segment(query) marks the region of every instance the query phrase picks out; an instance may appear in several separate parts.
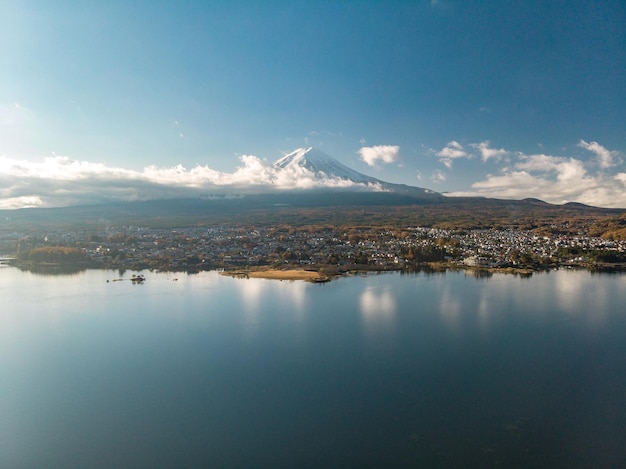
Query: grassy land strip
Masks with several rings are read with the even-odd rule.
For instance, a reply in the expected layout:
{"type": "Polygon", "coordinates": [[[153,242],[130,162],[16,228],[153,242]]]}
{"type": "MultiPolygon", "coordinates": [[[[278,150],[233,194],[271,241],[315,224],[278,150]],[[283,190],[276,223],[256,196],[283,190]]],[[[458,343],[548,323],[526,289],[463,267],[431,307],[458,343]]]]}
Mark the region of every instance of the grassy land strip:
{"type": "Polygon", "coordinates": [[[330,280],[330,277],[316,271],[300,269],[258,269],[260,270],[242,271],[225,271],[220,274],[238,278],[259,278],[281,280],[287,280],[292,281],[297,280],[301,280],[313,282],[321,282],[330,280]]]}

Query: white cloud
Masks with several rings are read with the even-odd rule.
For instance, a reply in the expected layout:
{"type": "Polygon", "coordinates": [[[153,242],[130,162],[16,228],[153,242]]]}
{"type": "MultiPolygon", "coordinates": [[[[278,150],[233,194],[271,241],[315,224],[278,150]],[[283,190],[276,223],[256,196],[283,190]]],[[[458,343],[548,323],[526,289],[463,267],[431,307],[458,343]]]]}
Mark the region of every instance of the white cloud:
{"type": "Polygon", "coordinates": [[[446,181],[446,176],[444,172],[440,170],[434,170],[432,174],[430,179],[433,183],[438,184],[440,184],[446,181]]]}
{"type": "Polygon", "coordinates": [[[89,203],[116,200],[143,200],[173,197],[192,197],[214,192],[227,193],[259,193],[271,190],[284,190],[330,188],[351,188],[359,190],[383,190],[378,185],[357,183],[347,180],[314,173],[302,167],[275,168],[272,164],[253,155],[245,155],[240,157],[241,165],[232,173],[217,171],[207,166],[198,166],[188,169],[181,165],[166,167],[149,166],[140,171],[107,166],[100,163],[73,160],[67,157],[55,156],[49,157],[40,162],[24,161],[0,156],[0,209],[39,206],[61,206],[79,203],[89,203]]]}
{"type": "Polygon", "coordinates": [[[489,141],[482,141],[484,142],[470,144],[470,146],[474,148],[479,151],[482,161],[485,162],[491,159],[499,160],[508,153],[503,149],[494,149],[489,147],[490,143],[489,141]]]}
{"type": "Polygon", "coordinates": [[[36,196],[23,196],[25,197],[20,197],[4,198],[0,199],[0,210],[10,209],[40,207],[43,203],[40,197],[36,196]]]}
{"type": "Polygon", "coordinates": [[[582,160],[573,157],[538,154],[529,155],[519,152],[514,154],[503,150],[507,155],[512,155],[515,160],[511,167],[502,167],[499,174],[490,174],[484,180],[473,183],[471,191],[447,193],[452,196],[481,196],[501,198],[519,199],[534,197],[553,203],[560,204],[568,202],[578,202],[596,206],[611,207],[626,207],[626,173],[608,174],[606,169],[617,164],[617,152],[610,151],[595,142],[589,144],[581,140],[580,146],[597,154],[599,164],[589,164],[582,160]]]}
{"type": "Polygon", "coordinates": [[[395,162],[399,160],[399,153],[400,147],[396,145],[377,145],[379,146],[363,147],[358,151],[363,161],[370,166],[375,166],[379,160],[380,161],[387,164],[395,162]]]}
{"type": "Polygon", "coordinates": [[[577,184],[584,181],[588,177],[582,161],[574,158],[561,157],[539,154],[537,155],[520,155],[521,161],[516,164],[516,168],[524,170],[555,175],[554,176],[558,182],[577,184]]]}
{"type": "Polygon", "coordinates": [[[440,162],[449,169],[451,169],[453,165],[452,160],[453,159],[447,158],[443,158],[439,160],[441,161],[440,162]]]}
{"type": "MultiPolygon", "coordinates": [[[[58,206],[120,200],[143,200],[174,197],[192,197],[210,194],[230,194],[260,193],[272,190],[285,190],[327,188],[351,188],[359,190],[383,190],[378,185],[361,184],[312,172],[300,166],[292,166],[282,169],[274,167],[272,163],[253,155],[240,156],[240,165],[232,172],[221,172],[204,165],[187,168],[181,165],[166,167],[149,166],[137,171],[54,155],[36,162],[15,159],[0,155],[0,209],[34,206],[58,206]]],[[[472,184],[470,191],[451,193],[447,195],[473,195],[516,199],[535,197],[553,203],[577,202],[606,207],[626,207],[626,168],[621,167],[621,153],[607,149],[596,142],[589,143],[582,141],[579,145],[593,153],[588,161],[578,157],[523,153],[491,148],[487,141],[469,146],[478,153],[488,151],[487,162],[499,163],[500,169],[472,184]]],[[[398,161],[397,146],[387,154],[371,146],[372,154],[370,161],[398,161]]],[[[438,185],[446,182],[446,171],[437,169],[429,176],[416,172],[417,178],[429,179],[431,184],[438,185]]],[[[448,156],[456,151],[470,156],[457,141],[446,144],[448,156]]]]}
{"type": "Polygon", "coordinates": [[[601,145],[596,142],[591,142],[589,143],[581,139],[578,146],[587,150],[595,154],[597,158],[599,166],[602,168],[609,168],[621,162],[618,157],[618,152],[610,151],[601,145]]]}
{"type": "Polygon", "coordinates": [[[453,160],[459,158],[471,158],[471,156],[464,150],[463,146],[456,141],[452,141],[448,142],[446,146],[439,151],[434,154],[439,158],[440,162],[450,169],[453,164],[453,160]]]}
{"type": "Polygon", "coordinates": [[[456,141],[450,141],[444,148],[437,153],[437,156],[444,158],[461,158],[469,156],[464,150],[462,146],[456,141]]]}

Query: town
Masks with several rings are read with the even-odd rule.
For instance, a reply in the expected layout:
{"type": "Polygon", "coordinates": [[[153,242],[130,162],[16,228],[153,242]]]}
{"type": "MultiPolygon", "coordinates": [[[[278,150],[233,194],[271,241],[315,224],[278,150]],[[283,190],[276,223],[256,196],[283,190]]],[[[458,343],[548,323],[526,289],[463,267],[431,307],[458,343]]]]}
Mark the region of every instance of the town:
{"type": "Polygon", "coordinates": [[[498,229],[449,230],[426,227],[383,228],[379,227],[287,226],[261,226],[221,225],[217,226],[200,226],[172,229],[126,226],[108,228],[94,232],[87,230],[32,235],[11,234],[16,237],[15,264],[22,266],[73,262],[77,264],[112,269],[178,271],[194,272],[202,270],[256,268],[291,269],[298,268],[341,271],[356,270],[409,270],[415,266],[432,263],[453,267],[530,271],[567,266],[576,266],[600,270],[623,270],[626,262],[626,242],[579,235],[564,234],[550,235],[528,230],[498,229]]]}

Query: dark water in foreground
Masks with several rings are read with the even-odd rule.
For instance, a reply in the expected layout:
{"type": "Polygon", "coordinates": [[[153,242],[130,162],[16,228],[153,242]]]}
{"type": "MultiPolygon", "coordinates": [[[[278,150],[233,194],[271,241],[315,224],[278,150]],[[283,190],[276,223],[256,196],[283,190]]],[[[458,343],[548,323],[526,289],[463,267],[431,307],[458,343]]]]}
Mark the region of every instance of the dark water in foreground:
{"type": "Polygon", "coordinates": [[[23,468],[110,467],[216,467],[626,467],[626,276],[567,271],[534,274],[529,280],[503,274],[477,280],[462,273],[408,276],[390,274],[340,279],[324,285],[262,280],[238,280],[207,273],[197,275],[148,273],[144,285],[111,281],[120,275],[112,271],[90,271],[68,276],[43,276],[2,266],[0,274],[0,467],[23,468]]]}

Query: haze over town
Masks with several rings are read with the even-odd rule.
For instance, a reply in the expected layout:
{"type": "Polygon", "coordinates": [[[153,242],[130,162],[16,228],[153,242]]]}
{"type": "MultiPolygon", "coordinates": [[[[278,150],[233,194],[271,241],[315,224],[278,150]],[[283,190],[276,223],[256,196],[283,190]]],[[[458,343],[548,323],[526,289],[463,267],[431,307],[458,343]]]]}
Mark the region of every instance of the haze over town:
{"type": "Polygon", "coordinates": [[[626,207],[625,134],[626,108],[626,7],[622,1],[515,4],[449,0],[383,3],[284,2],[262,3],[149,2],[86,4],[34,1],[0,3],[0,15],[4,20],[0,41],[0,208],[43,207],[100,202],[229,193],[350,186],[350,181],[276,167],[272,162],[298,148],[315,147],[358,172],[385,181],[427,188],[448,195],[473,195],[518,199],[534,197],[556,204],[574,201],[604,207],[626,207]]]}

